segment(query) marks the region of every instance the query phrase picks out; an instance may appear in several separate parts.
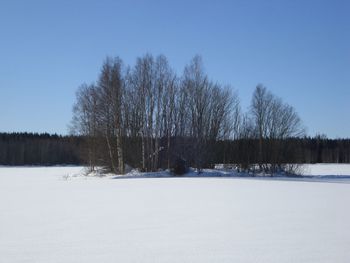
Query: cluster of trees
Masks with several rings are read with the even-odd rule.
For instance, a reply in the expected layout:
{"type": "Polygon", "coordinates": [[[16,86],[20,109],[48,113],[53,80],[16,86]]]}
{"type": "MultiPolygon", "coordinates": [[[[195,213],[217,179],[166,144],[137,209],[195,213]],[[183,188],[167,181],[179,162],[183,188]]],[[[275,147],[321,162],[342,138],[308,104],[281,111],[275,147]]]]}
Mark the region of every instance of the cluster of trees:
{"type": "Polygon", "coordinates": [[[238,109],[238,100],[236,94],[232,93],[230,89],[213,82],[205,75],[200,57],[195,57],[185,69],[184,74],[181,78],[177,77],[164,56],[155,57],[148,55],[137,59],[136,64],[133,68],[125,68],[120,58],[107,58],[103,64],[98,83],[89,85],[83,84],[77,92],[77,101],[74,107],[74,113],[72,130],[89,138],[88,147],[89,164],[92,169],[97,165],[103,165],[118,173],[124,173],[124,163],[128,163],[141,168],[146,171],[154,171],[161,167],[170,167],[173,160],[177,158],[190,158],[190,162],[199,167],[203,166],[204,145],[207,140],[229,139],[233,116],[238,109]]]}
{"type": "Polygon", "coordinates": [[[0,133],[0,165],[47,165],[70,164],[82,164],[83,160],[81,157],[80,150],[84,143],[84,139],[80,137],[52,135],[45,133],[46,134],[30,133],[0,133]]]}
{"type": "Polygon", "coordinates": [[[134,67],[126,67],[120,58],[108,58],[104,61],[98,81],[90,85],[84,84],[79,87],[73,112],[72,131],[87,138],[86,157],[91,169],[101,165],[116,173],[124,173],[126,163],[146,171],[154,171],[160,168],[170,168],[177,159],[185,160],[190,165],[200,169],[210,165],[215,158],[215,148],[220,142],[224,145],[221,152],[227,152],[232,143],[222,143],[232,141],[239,142],[240,168],[247,169],[253,164],[258,163],[260,171],[273,172],[282,168],[286,159],[282,158],[286,150],[285,139],[303,136],[304,132],[300,119],[293,107],[285,103],[261,85],[257,86],[254,92],[250,109],[246,114],[242,112],[237,94],[228,86],[224,86],[209,79],[203,68],[201,57],[195,56],[185,68],[182,76],[177,76],[170,66],[166,57],[162,55],[155,58],[148,54],[137,59],[134,67]],[[254,141],[258,141],[256,159],[249,155],[255,147],[254,141]]]}

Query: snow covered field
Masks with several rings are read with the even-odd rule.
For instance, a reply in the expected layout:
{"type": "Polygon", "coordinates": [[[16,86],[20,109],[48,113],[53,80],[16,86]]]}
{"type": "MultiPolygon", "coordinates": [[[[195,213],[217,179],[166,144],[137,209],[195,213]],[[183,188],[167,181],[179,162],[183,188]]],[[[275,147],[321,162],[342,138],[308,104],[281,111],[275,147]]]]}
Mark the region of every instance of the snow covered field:
{"type": "Polygon", "coordinates": [[[350,164],[307,164],[309,165],[304,165],[303,170],[304,175],[320,176],[324,177],[325,176],[337,176],[342,177],[346,176],[346,177],[350,176],[350,164]]]}
{"type": "Polygon", "coordinates": [[[176,262],[350,262],[350,212],[349,208],[350,196],[350,165],[307,165],[305,175],[345,175],[344,180],[300,180],[239,178],[233,177],[225,178],[156,178],[120,179],[73,176],[81,174],[81,167],[70,167],[14,168],[0,167],[0,262],[176,262]]]}

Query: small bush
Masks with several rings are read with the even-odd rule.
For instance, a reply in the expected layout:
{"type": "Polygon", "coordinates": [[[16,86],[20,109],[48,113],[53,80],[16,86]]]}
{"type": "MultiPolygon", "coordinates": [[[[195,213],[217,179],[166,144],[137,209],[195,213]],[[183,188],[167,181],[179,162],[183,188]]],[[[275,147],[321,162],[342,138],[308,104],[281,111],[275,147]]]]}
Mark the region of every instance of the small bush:
{"type": "Polygon", "coordinates": [[[172,171],[175,175],[182,175],[188,172],[188,168],[185,160],[181,158],[177,158],[175,162],[172,171]]]}

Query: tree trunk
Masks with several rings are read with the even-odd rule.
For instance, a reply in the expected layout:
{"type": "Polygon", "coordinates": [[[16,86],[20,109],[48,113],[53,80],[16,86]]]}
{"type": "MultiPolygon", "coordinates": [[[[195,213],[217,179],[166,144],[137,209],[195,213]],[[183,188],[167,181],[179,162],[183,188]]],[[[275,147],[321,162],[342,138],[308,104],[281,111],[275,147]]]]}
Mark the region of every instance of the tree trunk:
{"type": "Polygon", "coordinates": [[[115,166],[114,161],[113,154],[109,138],[108,134],[106,134],[106,138],[108,149],[110,159],[112,171],[115,173],[117,172],[115,166]]]}
{"type": "Polygon", "coordinates": [[[123,150],[122,139],[121,129],[119,127],[117,130],[117,146],[118,164],[118,169],[120,174],[124,174],[125,171],[124,162],[123,150]]]}
{"type": "Polygon", "coordinates": [[[141,142],[142,146],[141,144],[142,152],[142,170],[145,171],[146,169],[145,154],[145,142],[144,133],[142,132],[141,142]]]}

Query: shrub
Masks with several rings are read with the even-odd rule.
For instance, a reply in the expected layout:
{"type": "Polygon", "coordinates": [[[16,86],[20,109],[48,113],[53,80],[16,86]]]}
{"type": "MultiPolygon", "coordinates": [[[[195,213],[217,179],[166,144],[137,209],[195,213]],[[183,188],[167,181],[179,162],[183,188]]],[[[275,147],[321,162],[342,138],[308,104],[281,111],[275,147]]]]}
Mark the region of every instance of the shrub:
{"type": "Polygon", "coordinates": [[[177,158],[174,164],[174,166],[172,170],[175,175],[182,175],[188,172],[188,168],[185,160],[181,158],[177,158]]]}

